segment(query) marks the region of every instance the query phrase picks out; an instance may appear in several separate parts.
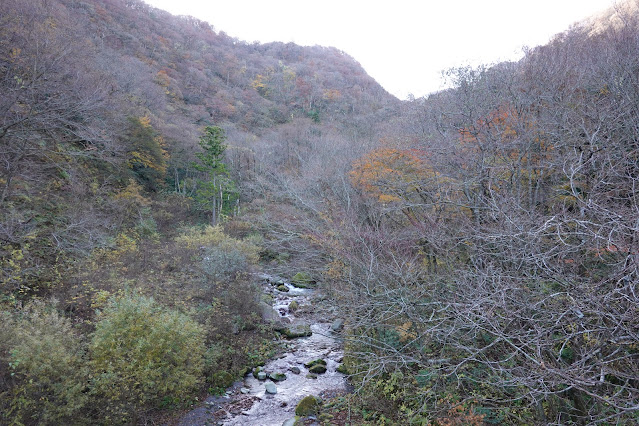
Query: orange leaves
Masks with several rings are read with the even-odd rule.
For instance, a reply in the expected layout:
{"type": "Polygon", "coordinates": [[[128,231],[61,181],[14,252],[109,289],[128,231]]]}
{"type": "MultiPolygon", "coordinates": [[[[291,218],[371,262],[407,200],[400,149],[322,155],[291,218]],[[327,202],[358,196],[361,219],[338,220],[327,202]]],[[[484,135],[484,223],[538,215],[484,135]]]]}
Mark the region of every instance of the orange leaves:
{"type": "Polygon", "coordinates": [[[366,195],[386,207],[392,207],[397,212],[401,212],[406,223],[421,230],[425,223],[433,224],[440,221],[469,216],[469,212],[463,206],[464,193],[458,181],[449,174],[444,174],[434,168],[430,153],[419,150],[404,150],[392,148],[381,148],[372,151],[354,163],[350,176],[351,182],[366,195]]]}
{"type": "Polygon", "coordinates": [[[354,185],[384,204],[399,201],[403,193],[416,190],[420,178],[425,172],[423,162],[415,155],[409,151],[390,148],[382,148],[373,151],[361,159],[355,162],[350,177],[354,185]]]}
{"type": "Polygon", "coordinates": [[[507,160],[520,162],[524,164],[536,164],[543,159],[548,157],[547,151],[551,151],[553,147],[549,145],[534,118],[533,114],[519,111],[511,105],[503,105],[478,120],[471,126],[466,127],[460,130],[460,147],[463,153],[480,152],[492,154],[495,160],[502,161],[507,160]]]}
{"type": "Polygon", "coordinates": [[[382,194],[378,196],[378,201],[384,204],[391,203],[389,202],[399,201],[400,199],[399,197],[394,195],[388,194],[382,194]]]}
{"type": "Polygon", "coordinates": [[[500,107],[481,118],[476,121],[474,125],[460,129],[460,141],[462,146],[467,147],[470,145],[482,144],[488,141],[498,141],[506,143],[515,139],[518,137],[518,129],[520,126],[520,116],[514,109],[506,106],[500,106],[500,107]]]}
{"type": "Polygon", "coordinates": [[[163,70],[158,71],[156,75],[156,82],[161,86],[168,90],[168,86],[169,87],[171,83],[170,78],[167,73],[166,70],[162,69],[163,70]]]}

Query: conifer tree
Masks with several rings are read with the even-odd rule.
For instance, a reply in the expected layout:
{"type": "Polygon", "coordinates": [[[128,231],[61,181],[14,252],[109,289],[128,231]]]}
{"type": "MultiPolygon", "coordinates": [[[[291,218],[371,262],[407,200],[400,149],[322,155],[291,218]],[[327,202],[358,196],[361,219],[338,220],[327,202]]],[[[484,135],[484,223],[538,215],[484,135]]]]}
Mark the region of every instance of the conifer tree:
{"type": "Polygon", "coordinates": [[[217,126],[206,126],[203,134],[200,138],[199,144],[204,151],[196,154],[199,161],[193,167],[206,177],[198,180],[198,189],[196,193],[196,203],[204,210],[211,211],[211,225],[215,226],[218,222],[220,214],[222,214],[224,209],[229,210],[233,201],[237,199],[237,192],[235,184],[229,175],[224,159],[226,135],[223,129],[217,126]]]}

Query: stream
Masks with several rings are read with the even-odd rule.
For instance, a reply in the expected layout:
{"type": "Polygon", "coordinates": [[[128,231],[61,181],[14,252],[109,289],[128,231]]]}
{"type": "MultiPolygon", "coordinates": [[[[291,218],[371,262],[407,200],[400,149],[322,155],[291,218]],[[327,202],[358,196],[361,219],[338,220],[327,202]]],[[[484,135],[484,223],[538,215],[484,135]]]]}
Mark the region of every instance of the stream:
{"type": "Polygon", "coordinates": [[[196,425],[212,425],[271,426],[292,425],[295,417],[295,409],[300,400],[309,395],[327,397],[347,392],[346,376],[336,371],[343,358],[343,352],[339,331],[333,331],[329,312],[317,307],[321,296],[316,289],[299,288],[276,277],[264,274],[258,274],[264,292],[273,296],[273,312],[268,312],[272,319],[282,323],[290,330],[298,330],[310,327],[311,335],[307,337],[299,337],[287,340],[286,351],[278,357],[266,363],[262,370],[268,375],[272,373],[285,373],[286,380],[276,381],[269,379],[259,380],[249,373],[242,381],[237,382],[222,396],[209,396],[202,406],[191,411],[179,422],[179,426],[196,425]],[[326,372],[322,374],[312,375],[304,364],[317,359],[323,359],[326,363],[326,372]],[[299,307],[294,313],[288,308],[292,301],[296,301],[299,307]],[[289,292],[280,291],[276,288],[283,284],[289,292]],[[267,387],[273,392],[273,385],[277,392],[273,394],[266,391],[267,387]]]}

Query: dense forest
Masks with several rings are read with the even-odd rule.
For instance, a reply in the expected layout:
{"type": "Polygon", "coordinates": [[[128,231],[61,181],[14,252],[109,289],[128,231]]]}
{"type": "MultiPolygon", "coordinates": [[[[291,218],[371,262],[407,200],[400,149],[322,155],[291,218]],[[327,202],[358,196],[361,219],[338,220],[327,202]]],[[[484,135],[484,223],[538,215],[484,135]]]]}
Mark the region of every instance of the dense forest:
{"type": "Polygon", "coordinates": [[[378,85],[351,56],[334,48],[242,42],[192,17],[176,17],[137,0],[2,0],[0,7],[0,424],[159,424],[206,393],[218,393],[276,352],[278,335],[262,318],[263,299],[252,274],[259,270],[290,277],[303,270],[345,317],[345,365],[354,393],[324,405],[324,412],[349,412],[348,424],[631,424],[639,422],[639,190],[639,29],[635,1],[556,36],[549,44],[528,50],[521,61],[448,70],[449,90],[401,102],[378,85]]]}

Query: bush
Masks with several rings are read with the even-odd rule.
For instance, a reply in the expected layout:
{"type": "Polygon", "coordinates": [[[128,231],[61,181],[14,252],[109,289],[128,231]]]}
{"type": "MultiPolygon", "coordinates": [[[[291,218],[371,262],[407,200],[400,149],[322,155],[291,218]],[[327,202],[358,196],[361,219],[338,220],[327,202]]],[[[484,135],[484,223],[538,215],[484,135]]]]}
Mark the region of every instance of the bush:
{"type": "Polygon", "coordinates": [[[111,402],[109,409],[115,419],[129,419],[137,410],[146,405],[158,406],[184,399],[199,383],[202,373],[205,348],[203,330],[198,324],[184,314],[161,307],[149,298],[128,294],[119,299],[112,299],[106,309],[101,313],[90,345],[91,365],[94,376],[94,391],[97,396],[111,402]]]}
{"type": "Polygon", "coordinates": [[[179,246],[191,250],[212,247],[214,246],[226,251],[233,249],[237,250],[243,254],[249,263],[256,264],[259,260],[259,253],[260,249],[255,243],[257,242],[255,238],[249,238],[246,240],[235,239],[225,234],[220,226],[211,227],[207,225],[204,229],[192,228],[188,229],[175,239],[179,246]]]}
{"type": "Polygon", "coordinates": [[[5,378],[12,386],[5,392],[0,388],[0,424],[77,424],[82,422],[82,412],[88,401],[87,389],[88,381],[88,373],[83,357],[84,352],[81,339],[74,332],[69,321],[58,314],[54,307],[41,302],[35,302],[16,313],[0,312],[0,321],[3,325],[0,334],[0,357],[3,364],[9,367],[9,371],[3,371],[5,378]]]}
{"type": "Polygon", "coordinates": [[[245,255],[238,249],[231,247],[213,247],[206,250],[202,263],[202,268],[204,272],[214,283],[223,280],[234,280],[237,276],[237,274],[248,270],[248,263],[245,255]]]}

